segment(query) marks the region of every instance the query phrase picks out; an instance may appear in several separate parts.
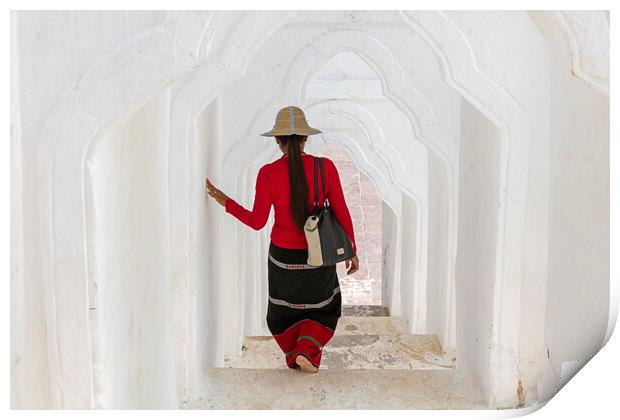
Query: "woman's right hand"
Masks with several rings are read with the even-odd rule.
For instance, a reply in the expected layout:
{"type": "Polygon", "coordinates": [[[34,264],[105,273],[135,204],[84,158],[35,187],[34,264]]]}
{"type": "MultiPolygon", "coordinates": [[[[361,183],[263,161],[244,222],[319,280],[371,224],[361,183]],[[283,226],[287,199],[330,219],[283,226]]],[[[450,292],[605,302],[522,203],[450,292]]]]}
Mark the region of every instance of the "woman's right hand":
{"type": "Polygon", "coordinates": [[[345,261],[345,265],[347,270],[347,274],[349,275],[353,273],[359,269],[359,260],[357,255],[355,255],[350,259],[345,261]]]}

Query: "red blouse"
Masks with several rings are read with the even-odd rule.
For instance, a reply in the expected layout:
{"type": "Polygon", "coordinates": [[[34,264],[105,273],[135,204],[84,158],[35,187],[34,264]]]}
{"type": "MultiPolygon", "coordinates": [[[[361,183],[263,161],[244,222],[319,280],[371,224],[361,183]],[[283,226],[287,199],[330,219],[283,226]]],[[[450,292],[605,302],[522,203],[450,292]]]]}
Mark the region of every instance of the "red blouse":
{"type": "MultiPolygon", "coordinates": [[[[260,231],[266,224],[273,204],[275,211],[275,220],[270,236],[273,243],[283,248],[300,249],[308,247],[305,234],[297,229],[294,223],[290,208],[290,187],[287,154],[261,167],[257,176],[255,190],[255,197],[252,211],[247,210],[233,199],[229,198],[225,204],[226,212],[231,214],[248,226],[260,231]]],[[[322,157],[325,174],[327,197],[333,213],[351,240],[354,252],[356,252],[355,238],[352,221],[344,196],[337,168],[329,158],[322,157]]],[[[308,214],[313,210],[314,192],[314,162],[315,156],[310,154],[301,154],[309,190],[309,195],[307,204],[308,214]]],[[[319,169],[319,207],[323,206],[324,201],[319,169]]]]}

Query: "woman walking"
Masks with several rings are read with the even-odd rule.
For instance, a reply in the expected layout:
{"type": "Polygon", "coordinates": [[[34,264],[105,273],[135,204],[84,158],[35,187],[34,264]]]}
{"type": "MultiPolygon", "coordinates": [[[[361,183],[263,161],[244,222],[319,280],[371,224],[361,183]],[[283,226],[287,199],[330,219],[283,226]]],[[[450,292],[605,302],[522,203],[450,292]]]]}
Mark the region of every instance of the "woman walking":
{"type": "MultiPolygon", "coordinates": [[[[270,236],[268,263],[269,300],[266,320],[270,331],[283,352],[288,368],[298,368],[304,372],[318,372],[323,348],[332,337],[341,314],[341,293],[335,265],[319,267],[307,265],[308,247],[304,231],[304,225],[314,206],[314,156],[303,151],[308,135],[322,133],[317,129],[308,126],[304,113],[299,107],[289,106],[279,110],[273,129],[260,135],[275,137],[283,156],[261,167],[257,175],[254,202],[252,212],[246,209],[212,185],[210,181],[206,180],[208,193],[222,205],[226,211],[248,226],[258,231],[265,226],[272,206],[275,211],[275,221],[270,236]]],[[[323,157],[325,173],[325,191],[319,188],[318,203],[323,203],[326,196],[333,212],[351,241],[354,253],[356,248],[353,226],[348,208],[345,201],[337,169],[330,159],[323,157]]],[[[346,262],[347,273],[351,274],[359,269],[359,258],[355,255],[346,262]]]]}

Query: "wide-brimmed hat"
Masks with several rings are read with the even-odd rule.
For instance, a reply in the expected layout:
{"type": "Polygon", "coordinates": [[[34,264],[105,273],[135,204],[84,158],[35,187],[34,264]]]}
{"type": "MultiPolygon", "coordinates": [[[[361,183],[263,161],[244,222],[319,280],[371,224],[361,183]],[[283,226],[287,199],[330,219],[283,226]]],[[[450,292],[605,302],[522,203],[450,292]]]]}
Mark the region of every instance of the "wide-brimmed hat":
{"type": "Polygon", "coordinates": [[[301,108],[294,106],[288,106],[279,110],[277,114],[274,126],[271,130],[261,134],[263,136],[281,136],[294,134],[303,135],[309,135],[321,133],[323,132],[308,125],[304,112],[301,108]]]}

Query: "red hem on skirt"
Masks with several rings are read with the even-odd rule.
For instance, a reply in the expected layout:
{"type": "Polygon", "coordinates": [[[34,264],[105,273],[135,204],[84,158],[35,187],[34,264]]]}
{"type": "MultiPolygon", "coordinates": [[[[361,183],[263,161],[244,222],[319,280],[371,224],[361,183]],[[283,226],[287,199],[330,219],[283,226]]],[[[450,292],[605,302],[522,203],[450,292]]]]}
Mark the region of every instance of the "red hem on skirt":
{"type": "Polygon", "coordinates": [[[285,354],[286,362],[289,368],[296,368],[297,366],[295,359],[299,354],[305,355],[315,367],[319,367],[323,348],[334,335],[334,330],[326,326],[315,320],[309,319],[304,319],[289,327],[283,332],[274,336],[277,343],[285,354]]]}

